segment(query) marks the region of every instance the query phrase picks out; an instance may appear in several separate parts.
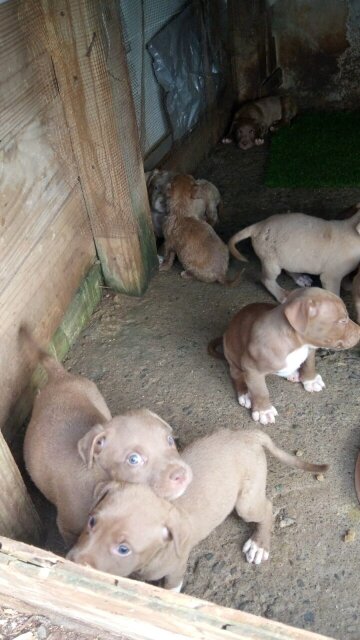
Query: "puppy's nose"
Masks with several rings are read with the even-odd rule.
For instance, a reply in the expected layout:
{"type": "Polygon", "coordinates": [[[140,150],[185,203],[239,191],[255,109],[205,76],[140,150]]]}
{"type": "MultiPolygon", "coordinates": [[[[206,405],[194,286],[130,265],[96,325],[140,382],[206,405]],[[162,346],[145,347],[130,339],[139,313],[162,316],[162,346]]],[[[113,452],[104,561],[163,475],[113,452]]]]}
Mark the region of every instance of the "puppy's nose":
{"type": "Polygon", "coordinates": [[[187,476],[186,469],[182,468],[179,467],[177,470],[173,471],[170,475],[170,479],[174,482],[178,484],[180,484],[184,482],[187,476]]]}
{"type": "Polygon", "coordinates": [[[175,491],[181,491],[181,494],[176,493],[177,497],[183,493],[192,480],[193,475],[191,468],[186,464],[184,463],[180,465],[174,465],[172,470],[169,475],[169,478],[171,486],[174,487],[175,491]]]}

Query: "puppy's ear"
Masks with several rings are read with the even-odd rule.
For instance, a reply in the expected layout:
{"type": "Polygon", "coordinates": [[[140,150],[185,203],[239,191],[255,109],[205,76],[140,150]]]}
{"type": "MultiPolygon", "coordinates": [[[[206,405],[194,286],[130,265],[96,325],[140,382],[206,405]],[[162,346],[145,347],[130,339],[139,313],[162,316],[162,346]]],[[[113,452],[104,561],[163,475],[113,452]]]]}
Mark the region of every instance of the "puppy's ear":
{"type": "Polygon", "coordinates": [[[183,551],[189,538],[189,533],[186,521],[181,516],[177,509],[175,507],[171,507],[165,526],[163,528],[163,537],[164,541],[173,541],[176,556],[181,559],[184,554],[183,551]]]}
{"type": "Polygon", "coordinates": [[[148,409],[144,409],[144,412],[149,415],[150,415],[160,422],[171,432],[173,431],[172,427],[163,419],[157,414],[154,412],[148,409]]]}
{"type": "Polygon", "coordinates": [[[195,183],[191,188],[191,198],[194,199],[200,199],[204,197],[204,190],[203,185],[200,185],[195,183]]]}
{"type": "Polygon", "coordinates": [[[100,481],[95,487],[93,493],[93,504],[91,508],[92,509],[98,505],[105,497],[107,495],[120,488],[121,488],[122,484],[118,482],[114,481],[100,481]]]}
{"type": "Polygon", "coordinates": [[[284,312],[285,316],[290,324],[298,333],[303,334],[306,332],[309,320],[315,317],[318,313],[318,305],[311,299],[296,299],[293,301],[288,302],[290,303],[285,302],[284,312]]]}
{"type": "Polygon", "coordinates": [[[83,462],[88,465],[86,466],[90,469],[92,466],[96,455],[98,455],[103,448],[105,444],[106,440],[106,433],[103,426],[98,424],[91,428],[89,432],[84,435],[78,442],[77,446],[78,452],[83,462]]]}

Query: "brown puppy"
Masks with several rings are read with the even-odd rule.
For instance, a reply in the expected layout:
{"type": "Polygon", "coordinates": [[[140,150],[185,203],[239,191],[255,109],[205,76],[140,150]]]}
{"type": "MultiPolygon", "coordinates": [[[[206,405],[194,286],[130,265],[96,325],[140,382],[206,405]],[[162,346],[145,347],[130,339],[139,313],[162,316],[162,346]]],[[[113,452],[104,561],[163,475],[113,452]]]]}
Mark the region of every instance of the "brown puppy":
{"type": "MultiPolygon", "coordinates": [[[[168,214],[168,186],[177,173],[168,171],[156,169],[155,170],[145,173],[151,213],[155,235],[161,239],[163,236],[163,225],[165,218],[168,214]]],[[[197,191],[197,197],[191,201],[191,214],[198,219],[203,219],[213,226],[217,224],[219,220],[219,215],[222,205],[221,196],[216,186],[207,180],[201,179],[195,181],[199,188],[197,191]]]]}
{"type": "Polygon", "coordinates": [[[234,316],[222,338],[217,338],[210,343],[208,349],[210,354],[221,357],[215,349],[223,341],[224,355],[230,367],[230,374],[236,390],[239,404],[252,410],[252,418],[264,425],[275,422],[276,410],[271,403],[265,379],[267,374],[275,374],[294,382],[301,381],[306,391],[313,392],[321,391],[325,386],[321,376],[315,372],[315,349],[320,347],[338,350],[353,347],[360,340],[360,327],[349,319],[345,306],[341,299],[329,292],[319,288],[309,288],[292,291],[282,305],[259,303],[247,305],[234,316]]]}
{"type": "Polygon", "coordinates": [[[229,242],[229,250],[237,259],[246,261],[245,257],[236,249],[235,244],[247,238],[251,238],[253,247],[262,264],[262,283],[279,302],[283,302],[289,292],[279,286],[276,281],[282,269],[299,273],[304,272],[320,276],[322,286],[339,296],[341,281],[343,277],[357,267],[360,261],[360,210],[357,210],[351,218],[343,220],[325,220],[300,213],[288,213],[272,216],[260,222],[245,228],[233,236],[229,242]]]}
{"type": "Polygon", "coordinates": [[[74,548],[68,554],[69,559],[121,576],[132,575],[143,580],[158,580],[165,577],[165,587],[180,591],[189,555],[194,546],[209,535],[235,509],[237,514],[247,522],[257,523],[256,529],[242,548],[248,562],[259,564],[269,557],[272,520],[272,503],[266,496],[266,484],[267,466],[265,450],[285,464],[295,468],[313,472],[325,472],[327,465],[312,465],[278,448],[266,433],[258,431],[233,431],[224,429],[211,435],[197,440],[184,450],[183,459],[193,468],[193,480],[182,497],[172,504],[159,498],[146,486],[128,485],[124,490],[110,485],[108,493],[91,514],[87,525],[74,548]]]}
{"type": "Polygon", "coordinates": [[[112,479],[130,482],[144,482],[152,486],[155,492],[167,499],[174,499],[183,493],[192,477],[191,470],[180,458],[173,440],[171,427],[157,415],[145,409],[134,411],[112,418],[105,401],[94,383],[84,377],[71,375],[54,359],[38,347],[27,330],[22,327],[21,336],[32,353],[42,364],[48,373],[48,382],[35,399],[32,415],[25,437],[24,446],[24,460],[30,476],[37,487],[57,508],[57,525],[64,539],[69,544],[76,539],[83,527],[94,501],[94,489],[98,482],[112,479]]]}
{"type": "Polygon", "coordinates": [[[297,112],[297,107],[295,101],[289,96],[273,96],[263,98],[247,103],[240,108],[236,113],[227,137],[223,138],[222,143],[230,143],[234,141],[237,146],[241,149],[246,150],[256,145],[260,145],[264,143],[264,138],[268,131],[273,131],[283,125],[288,125],[297,112]]]}
{"type": "Polygon", "coordinates": [[[172,180],[169,191],[168,205],[169,213],[163,224],[163,229],[165,241],[165,258],[159,270],[170,270],[176,255],[185,269],[181,274],[183,278],[195,278],[204,282],[217,282],[228,285],[234,284],[239,276],[232,281],[227,280],[227,274],[229,259],[229,252],[227,246],[217,235],[211,226],[203,220],[198,219],[197,215],[193,211],[193,200],[202,197],[203,191],[203,185],[197,185],[191,175],[178,175],[172,180]]]}

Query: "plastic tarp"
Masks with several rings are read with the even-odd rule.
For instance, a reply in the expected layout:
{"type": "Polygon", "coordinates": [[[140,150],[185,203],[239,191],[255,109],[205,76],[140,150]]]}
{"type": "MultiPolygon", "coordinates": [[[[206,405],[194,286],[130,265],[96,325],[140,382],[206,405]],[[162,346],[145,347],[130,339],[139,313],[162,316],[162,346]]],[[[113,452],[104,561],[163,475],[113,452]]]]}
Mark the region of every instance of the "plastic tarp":
{"type": "Polygon", "coordinates": [[[208,17],[191,5],[183,10],[153,37],[147,46],[153,61],[153,66],[156,77],[165,92],[165,106],[170,122],[174,139],[180,139],[189,132],[198,121],[200,116],[214,100],[223,84],[222,65],[222,52],[220,40],[216,39],[212,41],[209,35],[211,31],[208,17]]]}

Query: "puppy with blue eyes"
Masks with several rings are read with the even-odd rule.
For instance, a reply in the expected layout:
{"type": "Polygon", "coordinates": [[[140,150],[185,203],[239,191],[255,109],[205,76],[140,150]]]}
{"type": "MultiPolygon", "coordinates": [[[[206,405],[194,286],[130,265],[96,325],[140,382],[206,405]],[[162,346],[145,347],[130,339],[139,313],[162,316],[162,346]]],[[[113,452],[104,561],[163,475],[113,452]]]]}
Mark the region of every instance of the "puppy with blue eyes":
{"type": "Polygon", "coordinates": [[[256,523],[256,528],[242,548],[248,562],[258,564],[269,558],[272,521],[272,503],[266,496],[266,484],[267,466],[265,450],[286,465],[310,472],[325,472],[328,465],[314,465],[284,451],[275,445],[268,435],[260,431],[250,431],[223,429],[208,436],[196,440],[183,451],[182,458],[193,469],[193,480],[181,497],[172,503],[156,496],[151,489],[143,484],[120,486],[113,482],[99,489],[99,501],[89,517],[88,523],[76,544],[66,556],[72,561],[124,577],[135,577],[144,581],[153,581],[163,579],[165,588],[180,591],[189,555],[193,547],[208,536],[235,509],[238,515],[246,521],[256,523]]]}
{"type": "Polygon", "coordinates": [[[104,399],[94,383],[84,377],[70,374],[56,360],[40,349],[28,330],[24,326],[20,331],[20,336],[28,351],[41,362],[48,375],[48,381],[35,399],[32,415],[24,440],[24,459],[27,470],[35,485],[57,509],[57,525],[64,540],[70,547],[82,530],[96,499],[94,493],[99,482],[114,480],[122,482],[149,484],[157,495],[170,500],[180,497],[192,479],[191,469],[180,457],[176,448],[170,425],[153,412],[146,409],[135,410],[112,418],[104,399]]]}

